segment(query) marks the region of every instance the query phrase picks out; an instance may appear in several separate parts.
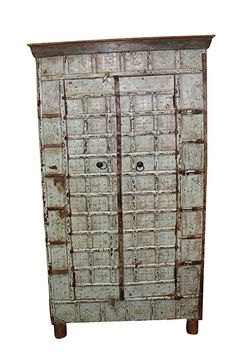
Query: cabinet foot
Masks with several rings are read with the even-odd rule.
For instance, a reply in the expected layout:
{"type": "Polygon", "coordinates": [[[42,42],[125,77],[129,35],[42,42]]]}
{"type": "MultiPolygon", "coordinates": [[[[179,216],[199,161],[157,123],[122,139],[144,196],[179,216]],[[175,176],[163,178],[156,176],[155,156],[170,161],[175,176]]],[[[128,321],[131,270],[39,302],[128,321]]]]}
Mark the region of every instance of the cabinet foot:
{"type": "Polygon", "coordinates": [[[198,320],[193,319],[189,319],[187,320],[186,329],[187,333],[190,334],[194,335],[198,334],[198,320]]]}
{"type": "Polygon", "coordinates": [[[55,323],[54,326],[54,332],[55,338],[59,339],[64,338],[67,334],[67,332],[66,323],[55,323]]]}

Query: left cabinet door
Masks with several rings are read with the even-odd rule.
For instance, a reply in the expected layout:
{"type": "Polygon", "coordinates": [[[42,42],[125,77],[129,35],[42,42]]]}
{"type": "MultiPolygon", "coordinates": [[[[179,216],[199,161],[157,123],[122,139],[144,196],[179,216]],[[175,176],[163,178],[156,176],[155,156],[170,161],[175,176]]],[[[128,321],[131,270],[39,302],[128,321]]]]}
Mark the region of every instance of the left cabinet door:
{"type": "Polygon", "coordinates": [[[64,80],[64,94],[65,108],[64,116],[66,128],[67,155],[68,161],[71,233],[72,256],[73,262],[75,299],[82,300],[110,300],[119,298],[118,250],[117,201],[116,116],[115,113],[114,80],[109,78],[86,79],[64,80]]]}

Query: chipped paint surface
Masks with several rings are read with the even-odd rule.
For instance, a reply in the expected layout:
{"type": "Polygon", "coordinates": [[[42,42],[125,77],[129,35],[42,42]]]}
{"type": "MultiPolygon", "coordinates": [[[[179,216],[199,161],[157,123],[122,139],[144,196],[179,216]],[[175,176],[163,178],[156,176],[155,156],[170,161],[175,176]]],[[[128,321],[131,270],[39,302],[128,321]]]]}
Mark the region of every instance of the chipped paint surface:
{"type": "Polygon", "coordinates": [[[51,316],[53,322],[111,321],[186,318],[197,319],[201,318],[205,210],[206,166],[206,151],[205,78],[202,64],[205,59],[205,50],[169,50],[88,54],[37,58],[39,116],[45,224],[48,259],[51,316]]]}

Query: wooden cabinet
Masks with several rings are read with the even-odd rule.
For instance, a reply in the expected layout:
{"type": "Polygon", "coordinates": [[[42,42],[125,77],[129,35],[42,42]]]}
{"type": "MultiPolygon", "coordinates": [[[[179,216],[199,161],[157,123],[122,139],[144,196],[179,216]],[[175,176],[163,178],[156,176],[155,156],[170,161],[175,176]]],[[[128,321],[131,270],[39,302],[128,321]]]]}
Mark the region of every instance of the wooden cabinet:
{"type": "Polygon", "coordinates": [[[37,64],[38,106],[44,212],[49,279],[50,310],[56,337],[63,337],[66,333],[66,322],[134,320],[187,319],[188,333],[197,333],[198,320],[202,318],[203,274],[205,221],[207,139],[206,134],[207,118],[206,95],[206,51],[213,36],[193,36],[189,37],[164,37],[37,44],[30,45],[37,64]]]}

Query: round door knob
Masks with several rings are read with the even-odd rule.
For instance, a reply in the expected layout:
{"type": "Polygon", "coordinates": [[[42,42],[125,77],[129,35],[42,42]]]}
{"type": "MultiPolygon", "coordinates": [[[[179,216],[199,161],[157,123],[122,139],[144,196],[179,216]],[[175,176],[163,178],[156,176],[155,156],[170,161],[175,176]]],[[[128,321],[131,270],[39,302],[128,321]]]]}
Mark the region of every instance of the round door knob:
{"type": "Polygon", "coordinates": [[[138,161],[140,162],[137,162],[136,167],[136,171],[140,172],[144,170],[144,165],[142,161],[138,161]]]}
{"type": "Polygon", "coordinates": [[[98,161],[96,164],[97,167],[103,170],[107,168],[107,163],[105,162],[98,161]]]}

